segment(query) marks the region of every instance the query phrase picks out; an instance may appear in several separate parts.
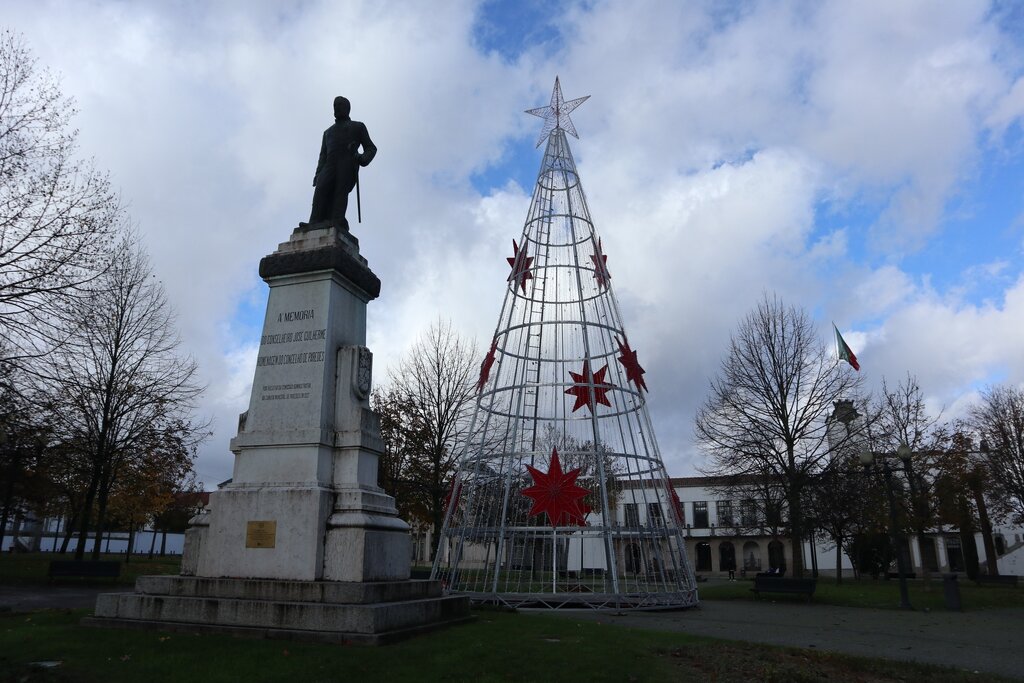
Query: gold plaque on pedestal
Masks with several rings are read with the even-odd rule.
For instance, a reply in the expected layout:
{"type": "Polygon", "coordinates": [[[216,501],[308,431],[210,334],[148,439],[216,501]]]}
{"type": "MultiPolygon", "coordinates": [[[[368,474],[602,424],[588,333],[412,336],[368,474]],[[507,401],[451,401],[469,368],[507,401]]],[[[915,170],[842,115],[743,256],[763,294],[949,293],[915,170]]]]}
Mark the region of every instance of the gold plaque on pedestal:
{"type": "Polygon", "coordinates": [[[268,521],[247,521],[246,538],[246,548],[274,548],[276,544],[276,520],[268,521]]]}

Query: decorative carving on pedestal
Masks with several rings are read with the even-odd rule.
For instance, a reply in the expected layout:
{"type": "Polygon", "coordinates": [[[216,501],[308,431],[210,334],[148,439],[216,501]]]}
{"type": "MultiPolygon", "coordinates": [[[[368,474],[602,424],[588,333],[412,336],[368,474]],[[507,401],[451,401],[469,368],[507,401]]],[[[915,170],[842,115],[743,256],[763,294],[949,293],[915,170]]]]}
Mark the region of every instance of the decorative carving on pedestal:
{"type": "Polygon", "coordinates": [[[372,353],[367,347],[359,347],[358,352],[355,357],[356,367],[354,374],[353,389],[360,400],[368,398],[372,384],[372,353]]]}

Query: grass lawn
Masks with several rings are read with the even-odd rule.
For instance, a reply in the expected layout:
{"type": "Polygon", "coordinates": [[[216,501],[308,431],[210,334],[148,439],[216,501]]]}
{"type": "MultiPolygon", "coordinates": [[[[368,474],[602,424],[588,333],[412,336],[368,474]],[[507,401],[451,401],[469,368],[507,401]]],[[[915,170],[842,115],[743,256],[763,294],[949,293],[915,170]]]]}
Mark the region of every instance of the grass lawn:
{"type": "Polygon", "coordinates": [[[372,648],[147,631],[92,629],[77,624],[86,611],[42,611],[33,613],[0,615],[0,682],[134,682],[189,681],[218,682],[378,680],[400,681],[692,681],[863,681],[978,681],[978,676],[951,670],[799,650],[703,639],[681,634],[651,632],[541,615],[523,615],[493,611],[476,611],[477,621],[384,647],[372,648]],[[61,662],[58,666],[42,670],[31,662],[61,662]]]}
{"type": "MultiPolygon", "coordinates": [[[[73,554],[45,553],[2,553],[0,557],[0,584],[19,584],[48,583],[47,573],[50,560],[74,560],[73,554]]],[[[122,563],[120,578],[115,581],[111,579],[94,579],[62,578],[54,582],[62,585],[80,583],[100,584],[104,583],[133,585],[136,577],[141,575],[164,574],[178,574],[180,567],[181,556],[156,556],[152,559],[142,556],[132,556],[130,562],[124,563],[125,556],[121,554],[103,554],[100,559],[118,561],[122,563]]]]}
{"type": "MultiPolygon", "coordinates": [[[[898,580],[844,579],[843,584],[836,584],[834,578],[818,578],[816,590],[811,602],[851,607],[886,608],[898,609],[899,604],[899,584],[898,580]]],[[[963,610],[970,610],[1000,607],[1024,607],[1024,587],[979,586],[963,578],[959,583],[963,610]]],[[[734,582],[711,582],[698,584],[698,593],[701,600],[757,600],[751,590],[754,581],[740,579],[734,582]]],[[[929,584],[919,579],[908,581],[908,590],[911,604],[917,609],[945,610],[942,578],[932,578],[929,584]]],[[[792,600],[802,602],[805,596],[780,594],[763,594],[760,599],[781,601],[792,600]]]]}

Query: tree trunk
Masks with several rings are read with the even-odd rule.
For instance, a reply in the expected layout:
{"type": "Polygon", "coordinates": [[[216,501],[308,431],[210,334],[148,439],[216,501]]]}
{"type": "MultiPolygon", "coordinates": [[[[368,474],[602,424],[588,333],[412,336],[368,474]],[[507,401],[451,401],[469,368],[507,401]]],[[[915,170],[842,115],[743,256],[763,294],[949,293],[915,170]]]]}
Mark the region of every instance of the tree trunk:
{"type": "Polygon", "coordinates": [[[966,496],[961,495],[960,500],[961,516],[960,531],[961,547],[967,576],[972,581],[977,579],[979,572],[979,563],[976,542],[974,537],[975,531],[974,522],[966,496]]]}
{"type": "Polygon", "coordinates": [[[8,479],[5,489],[2,513],[0,513],[0,551],[2,548],[6,533],[7,524],[10,518],[10,512],[13,506],[14,477],[13,473],[16,465],[12,464],[9,471],[11,475],[8,479]]]}
{"type": "Polygon", "coordinates": [[[151,544],[148,555],[148,559],[153,559],[155,551],[155,547],[157,532],[155,519],[151,527],[151,544]]]}
{"type": "Polygon", "coordinates": [[[129,534],[125,560],[126,564],[130,562],[131,555],[132,555],[135,537],[135,527],[134,520],[132,517],[129,522],[129,534]]]}
{"type": "Polygon", "coordinates": [[[5,538],[7,525],[11,506],[12,495],[11,492],[12,486],[9,485],[7,494],[3,506],[2,513],[0,513],[0,550],[2,550],[3,542],[5,538]]]}
{"type": "Polygon", "coordinates": [[[92,560],[99,560],[101,550],[99,542],[102,538],[105,531],[105,520],[110,486],[109,477],[105,471],[101,478],[98,489],[96,534],[97,542],[94,546],[92,556],[92,560]]]}
{"type": "Polygon", "coordinates": [[[816,579],[819,573],[818,570],[816,547],[816,536],[813,529],[809,535],[809,549],[811,558],[812,570],[812,577],[816,579]]]}
{"type": "Polygon", "coordinates": [[[791,537],[792,555],[792,571],[791,575],[795,578],[803,578],[804,572],[802,546],[803,541],[802,512],[800,501],[800,491],[791,483],[790,490],[787,497],[787,501],[789,508],[789,521],[791,537]]]}
{"type": "Polygon", "coordinates": [[[95,499],[96,493],[99,483],[99,477],[94,477],[87,490],[85,500],[80,514],[78,542],[75,553],[75,559],[79,561],[84,560],[85,550],[85,546],[88,536],[88,530],[91,510],[95,499]]]}
{"type": "Polygon", "coordinates": [[[919,553],[921,560],[920,564],[921,568],[921,573],[924,585],[926,589],[930,589],[931,579],[931,574],[925,554],[925,545],[924,540],[926,537],[924,530],[919,528],[917,531],[917,537],[919,553]]]}
{"type": "Polygon", "coordinates": [[[841,544],[837,543],[836,552],[836,583],[840,585],[843,581],[842,566],[842,549],[841,544]]]}
{"type": "MultiPolygon", "coordinates": [[[[447,492],[443,484],[440,480],[435,480],[430,494],[431,504],[432,537],[431,548],[431,562],[436,557],[441,539],[441,534],[445,512],[444,505],[445,497],[447,492]]],[[[439,471],[440,467],[438,462],[434,471],[439,471]]]]}
{"type": "Polygon", "coordinates": [[[987,575],[999,576],[997,560],[990,521],[987,510],[980,481],[976,477],[972,477],[971,489],[978,512],[986,560],[987,575]]]}
{"type": "Polygon", "coordinates": [[[73,538],[77,522],[77,513],[73,513],[69,511],[69,518],[65,523],[65,527],[63,531],[63,539],[60,548],[60,553],[65,554],[72,538],[73,538]]]}
{"type": "Polygon", "coordinates": [[[167,532],[166,528],[162,531],[161,544],[161,548],[160,553],[161,557],[166,556],[166,546],[167,532]]]}
{"type": "Polygon", "coordinates": [[[33,537],[32,548],[33,552],[39,552],[41,549],[42,538],[46,521],[46,517],[41,514],[37,520],[37,526],[36,531],[33,537]]]}

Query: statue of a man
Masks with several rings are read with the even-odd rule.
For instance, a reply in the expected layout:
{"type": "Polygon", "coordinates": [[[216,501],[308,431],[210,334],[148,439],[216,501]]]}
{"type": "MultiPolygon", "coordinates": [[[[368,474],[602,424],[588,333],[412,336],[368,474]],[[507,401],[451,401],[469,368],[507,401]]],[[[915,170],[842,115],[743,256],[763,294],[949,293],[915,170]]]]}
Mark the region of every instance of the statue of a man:
{"type": "Polygon", "coordinates": [[[361,122],[351,120],[349,116],[351,107],[349,100],[339,95],[334,100],[335,123],[324,132],[319,158],[313,181],[315,188],[310,223],[330,220],[347,230],[348,223],[345,217],[349,194],[357,183],[359,166],[368,166],[378,150],[369,137],[366,126],[361,122]]]}

